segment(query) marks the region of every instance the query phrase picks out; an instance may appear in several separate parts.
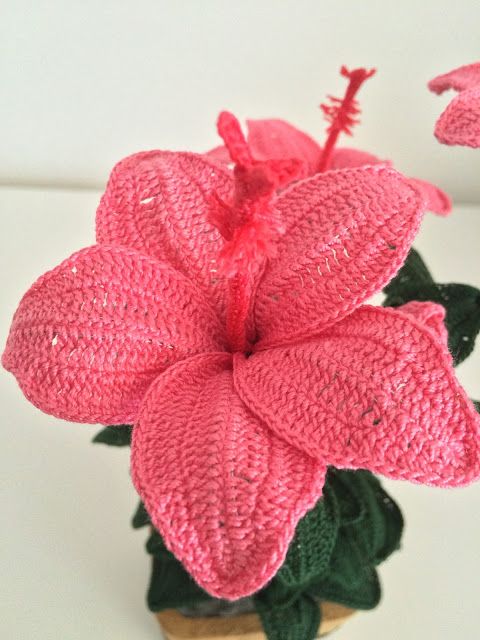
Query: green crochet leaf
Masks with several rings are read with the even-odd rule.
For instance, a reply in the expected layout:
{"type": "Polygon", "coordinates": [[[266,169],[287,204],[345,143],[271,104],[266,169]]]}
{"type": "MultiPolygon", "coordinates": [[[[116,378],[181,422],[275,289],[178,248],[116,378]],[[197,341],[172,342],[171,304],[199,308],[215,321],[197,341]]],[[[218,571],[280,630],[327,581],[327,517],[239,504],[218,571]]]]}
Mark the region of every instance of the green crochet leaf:
{"type": "Polygon", "coordinates": [[[371,561],[377,566],[385,560],[394,552],[399,549],[404,527],[404,520],[401,512],[398,506],[395,502],[385,491],[376,477],[368,473],[367,478],[375,497],[372,503],[372,510],[368,518],[372,534],[373,541],[371,561]]]}
{"type": "Polygon", "coordinates": [[[409,254],[405,263],[397,275],[383,291],[387,294],[383,305],[395,307],[413,300],[422,301],[429,301],[441,304],[446,308],[445,324],[448,331],[448,343],[455,365],[461,363],[473,350],[476,337],[480,330],[480,290],[469,285],[452,283],[446,284],[438,284],[433,281],[425,265],[417,252],[412,249],[409,254]]]}
{"type": "Polygon", "coordinates": [[[336,540],[339,524],[339,510],[337,500],[334,492],[327,481],[324,488],[322,499],[317,502],[316,506],[301,519],[297,526],[294,539],[290,545],[285,561],[275,577],[284,586],[290,589],[298,590],[307,585],[310,581],[319,577],[327,571],[331,556],[336,540]]]}
{"type": "Polygon", "coordinates": [[[174,560],[169,561],[165,558],[158,558],[154,556],[152,559],[151,579],[147,595],[147,604],[149,609],[154,612],[160,611],[166,609],[183,607],[210,599],[210,596],[199,587],[185,570],[181,566],[176,566],[174,560]]]}
{"type": "Polygon", "coordinates": [[[147,605],[152,612],[170,608],[178,608],[212,599],[210,595],[200,588],[183,566],[165,546],[159,534],[154,530],[147,542],[147,551],[153,555],[150,584],[147,595],[147,605]]]}
{"type": "Polygon", "coordinates": [[[269,606],[263,602],[261,596],[255,599],[256,610],[259,615],[266,635],[269,640],[314,640],[317,636],[321,618],[319,605],[317,601],[307,594],[301,594],[296,599],[285,606],[269,606]]]}
{"type": "Polygon", "coordinates": [[[348,607],[359,609],[371,609],[377,605],[381,596],[381,590],[376,571],[369,563],[365,555],[358,546],[353,528],[346,527],[340,530],[332,557],[332,563],[328,575],[317,582],[311,584],[308,591],[312,596],[321,600],[333,601],[348,607]]]}
{"type": "Polygon", "coordinates": [[[366,514],[366,505],[364,500],[358,487],[357,474],[362,472],[345,470],[341,470],[330,467],[327,478],[338,502],[340,526],[344,526],[362,521],[366,514]]]}
{"type": "Polygon", "coordinates": [[[136,529],[141,528],[151,523],[150,517],[144,506],[143,502],[140,501],[136,510],[132,518],[132,527],[136,529]]]}
{"type": "Polygon", "coordinates": [[[131,445],[131,435],[133,427],[132,425],[117,425],[115,426],[108,426],[106,427],[96,434],[92,441],[94,443],[100,443],[112,446],[122,447],[131,445]]]}
{"type": "Polygon", "coordinates": [[[165,545],[161,536],[158,531],[152,530],[150,535],[146,543],[146,549],[149,554],[158,557],[167,557],[167,559],[174,558],[173,554],[169,551],[165,545]]]}
{"type": "Polygon", "coordinates": [[[367,562],[375,566],[381,563],[399,547],[404,525],[402,515],[397,505],[383,489],[378,479],[366,470],[355,472],[344,471],[343,474],[350,477],[352,491],[357,492],[358,498],[363,502],[364,510],[363,517],[348,525],[348,534],[354,537],[355,543],[367,562]]]}
{"type": "Polygon", "coordinates": [[[479,412],[480,414],[480,401],[474,400],[472,400],[473,403],[478,413],[479,412]]]}
{"type": "Polygon", "coordinates": [[[403,265],[397,274],[384,289],[384,293],[389,297],[400,296],[412,289],[422,286],[434,284],[434,280],[419,253],[413,248],[411,248],[403,265]]]}

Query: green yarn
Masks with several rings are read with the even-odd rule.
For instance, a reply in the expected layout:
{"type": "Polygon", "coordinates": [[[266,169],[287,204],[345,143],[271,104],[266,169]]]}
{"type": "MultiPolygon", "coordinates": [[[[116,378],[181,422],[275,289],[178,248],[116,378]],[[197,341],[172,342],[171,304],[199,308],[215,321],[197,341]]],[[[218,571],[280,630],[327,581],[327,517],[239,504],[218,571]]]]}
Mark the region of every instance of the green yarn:
{"type": "Polygon", "coordinates": [[[104,428],[96,434],[92,441],[94,443],[100,443],[112,446],[122,447],[131,445],[131,435],[133,427],[132,425],[117,425],[115,426],[108,426],[104,428]]]}
{"type": "Polygon", "coordinates": [[[388,295],[392,295],[413,289],[422,286],[427,286],[435,283],[431,275],[428,268],[419,253],[412,246],[403,265],[397,274],[383,290],[388,295]]]}
{"type": "Polygon", "coordinates": [[[294,599],[284,606],[278,605],[274,607],[263,605],[261,596],[257,598],[255,602],[257,612],[261,620],[263,628],[268,640],[314,640],[317,636],[321,618],[321,613],[317,600],[313,597],[306,593],[301,593],[294,599]]]}
{"type": "Polygon", "coordinates": [[[412,248],[405,263],[396,276],[383,291],[387,294],[383,305],[395,307],[413,300],[422,301],[429,301],[441,304],[445,307],[446,313],[445,323],[448,333],[448,345],[456,366],[469,356],[474,349],[475,339],[480,330],[480,290],[469,285],[452,283],[446,284],[435,283],[420,255],[412,248]]]}
{"type": "Polygon", "coordinates": [[[277,573],[275,577],[285,588],[298,590],[303,588],[313,580],[324,574],[327,570],[335,543],[339,526],[339,509],[335,493],[331,487],[327,484],[324,489],[324,499],[320,500],[315,507],[302,518],[297,526],[295,536],[290,546],[284,563],[277,573]]]}
{"type": "MultiPolygon", "coordinates": [[[[147,605],[152,612],[170,608],[179,608],[211,599],[211,596],[201,589],[176,558],[161,543],[155,542],[147,546],[147,550],[153,555],[150,583],[147,594],[147,605]]],[[[161,537],[154,531],[149,541],[155,536],[161,537]]]]}
{"type": "Polygon", "coordinates": [[[146,526],[151,523],[149,515],[145,508],[144,504],[140,501],[131,521],[132,526],[135,530],[146,526]]]}

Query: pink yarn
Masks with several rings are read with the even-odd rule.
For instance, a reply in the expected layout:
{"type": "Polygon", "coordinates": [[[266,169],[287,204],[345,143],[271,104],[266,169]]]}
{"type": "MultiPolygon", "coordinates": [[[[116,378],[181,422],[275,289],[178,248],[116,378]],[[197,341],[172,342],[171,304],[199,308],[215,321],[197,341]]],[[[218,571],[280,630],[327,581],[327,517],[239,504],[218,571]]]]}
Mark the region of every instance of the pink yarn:
{"type": "Polygon", "coordinates": [[[471,64],[465,65],[455,69],[449,72],[438,76],[429,81],[428,88],[436,94],[440,94],[447,90],[453,89],[459,92],[476,87],[480,84],[480,62],[476,62],[471,64]]]}
{"type": "MultiPolygon", "coordinates": [[[[268,120],[248,120],[248,140],[254,157],[260,160],[294,158],[302,159],[305,164],[305,175],[314,175],[320,162],[322,149],[318,143],[309,136],[288,123],[277,119],[268,120]]],[[[390,160],[382,160],[370,153],[350,148],[334,148],[329,169],[342,169],[377,164],[392,165],[390,160]]],[[[412,185],[420,192],[425,204],[426,209],[442,216],[448,215],[452,209],[451,201],[448,195],[438,187],[426,181],[415,178],[411,178],[412,185]]],[[[229,155],[224,147],[217,147],[205,155],[224,169],[230,162],[229,155]]]]}
{"type": "Polygon", "coordinates": [[[456,69],[433,79],[428,84],[429,89],[438,94],[450,89],[458,91],[459,95],[454,98],[440,116],[435,125],[435,135],[440,142],[445,144],[467,146],[475,148],[480,147],[480,61],[456,69]]]}
{"type": "MultiPolygon", "coordinates": [[[[97,213],[97,246],[82,250],[39,279],[24,296],[14,317],[2,363],[14,373],[26,396],[44,411],[76,422],[133,423],[132,478],[157,530],[197,582],[214,596],[233,599],[255,592],[267,583],[283,562],[297,522],[320,499],[327,465],[370,469],[392,477],[445,486],[463,485],[480,475],[479,437],[480,419],[455,377],[447,347],[442,308],[432,303],[411,303],[397,310],[360,306],[390,280],[405,259],[421,217],[425,201],[406,179],[385,164],[330,171],[295,182],[268,200],[285,229],[276,239],[276,257],[255,256],[256,268],[229,278],[219,268],[219,257],[227,241],[210,218],[220,199],[228,207],[238,202],[239,172],[219,167],[218,160],[193,154],[155,151],[133,155],[115,167],[97,213]],[[236,312],[243,313],[249,350],[241,351],[227,329],[236,312]]],[[[243,225],[244,208],[234,214],[243,225]]]]}

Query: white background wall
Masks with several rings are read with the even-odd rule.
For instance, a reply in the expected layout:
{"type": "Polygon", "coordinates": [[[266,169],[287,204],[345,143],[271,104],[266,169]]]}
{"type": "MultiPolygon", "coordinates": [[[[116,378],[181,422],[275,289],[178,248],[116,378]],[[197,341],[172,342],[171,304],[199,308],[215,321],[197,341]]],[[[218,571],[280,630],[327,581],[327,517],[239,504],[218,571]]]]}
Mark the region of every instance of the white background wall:
{"type": "Polygon", "coordinates": [[[460,202],[480,202],[480,153],[468,149],[441,147],[433,137],[434,120],[450,98],[431,95],[424,86],[433,75],[480,58],[480,4],[478,0],[349,0],[82,0],[2,0],[0,7],[0,182],[6,184],[31,184],[101,186],[116,159],[143,148],[185,148],[201,151],[217,143],[213,124],[220,108],[230,108],[242,117],[284,116],[321,138],[325,127],[317,107],[327,93],[341,94],[345,85],[337,74],[340,64],[378,66],[379,74],[367,84],[360,97],[364,115],[353,144],[394,159],[399,169],[411,174],[437,181],[460,202]]]}

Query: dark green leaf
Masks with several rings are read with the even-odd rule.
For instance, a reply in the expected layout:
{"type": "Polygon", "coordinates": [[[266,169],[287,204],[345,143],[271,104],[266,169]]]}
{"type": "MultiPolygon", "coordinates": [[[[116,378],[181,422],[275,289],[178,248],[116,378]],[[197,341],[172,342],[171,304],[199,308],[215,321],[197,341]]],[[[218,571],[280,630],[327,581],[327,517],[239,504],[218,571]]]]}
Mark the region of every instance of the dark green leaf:
{"type": "Polygon", "coordinates": [[[150,517],[144,506],[143,502],[140,501],[134,515],[132,519],[132,524],[133,528],[138,529],[150,524],[150,517]]]}
{"type": "Polygon", "coordinates": [[[480,414],[480,401],[474,400],[472,400],[473,403],[478,413],[479,412],[480,414]]]}
{"type": "Polygon", "coordinates": [[[170,556],[175,557],[171,553],[166,547],[161,536],[158,531],[153,529],[146,543],[146,549],[149,554],[159,557],[164,557],[170,558],[170,556]]]}
{"type": "Polygon", "coordinates": [[[340,526],[344,526],[360,522],[365,517],[366,511],[365,501],[359,488],[359,483],[357,477],[360,472],[348,470],[341,470],[331,467],[328,472],[327,481],[330,485],[336,497],[339,509],[340,526]]]}
{"type": "Polygon", "coordinates": [[[339,511],[337,501],[334,493],[327,482],[324,487],[323,498],[317,502],[316,506],[301,519],[297,526],[294,538],[290,546],[284,563],[275,577],[287,588],[297,590],[308,584],[311,580],[319,577],[327,570],[336,539],[339,525],[339,511]]]}
{"type": "Polygon", "coordinates": [[[196,584],[193,579],[176,559],[172,554],[159,557],[155,556],[152,559],[152,569],[150,583],[147,595],[147,600],[148,608],[152,611],[159,611],[164,609],[184,607],[193,604],[210,599],[212,598],[196,584]]]}
{"type": "Polygon", "coordinates": [[[393,552],[399,549],[404,527],[404,522],[402,514],[398,506],[395,502],[385,491],[378,480],[370,473],[367,477],[371,485],[375,498],[374,507],[372,503],[372,509],[369,520],[371,529],[377,532],[372,537],[374,543],[372,561],[376,566],[389,557],[393,552]]]}
{"type": "Polygon", "coordinates": [[[356,491],[363,502],[365,508],[363,517],[350,525],[348,534],[354,537],[359,550],[363,555],[367,564],[378,565],[399,547],[403,529],[403,517],[398,507],[391,497],[384,491],[378,479],[367,471],[357,471],[353,477],[352,490],[356,491]]]}
{"type": "Polygon", "coordinates": [[[313,596],[321,600],[329,600],[352,608],[365,609],[372,609],[378,604],[381,594],[380,586],[376,572],[370,565],[365,555],[358,546],[353,527],[345,527],[340,530],[337,539],[337,543],[332,555],[332,563],[327,576],[316,582],[311,584],[307,591],[313,596]]]}
{"type": "Polygon", "coordinates": [[[384,289],[386,295],[393,298],[401,297],[404,293],[423,285],[423,286],[435,283],[428,269],[420,255],[414,248],[411,248],[403,266],[397,274],[384,289]]]}
{"type": "Polygon", "coordinates": [[[314,640],[317,636],[320,623],[320,608],[318,603],[313,598],[306,594],[301,594],[296,599],[285,606],[278,605],[270,606],[264,604],[261,595],[254,598],[257,611],[261,619],[264,630],[268,640],[314,640]]]}
{"type": "Polygon", "coordinates": [[[131,435],[133,427],[132,425],[116,425],[106,427],[96,434],[96,435],[91,442],[104,444],[119,447],[124,446],[129,446],[131,443],[131,435]]]}

